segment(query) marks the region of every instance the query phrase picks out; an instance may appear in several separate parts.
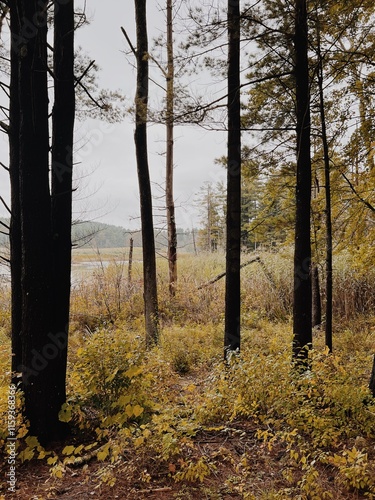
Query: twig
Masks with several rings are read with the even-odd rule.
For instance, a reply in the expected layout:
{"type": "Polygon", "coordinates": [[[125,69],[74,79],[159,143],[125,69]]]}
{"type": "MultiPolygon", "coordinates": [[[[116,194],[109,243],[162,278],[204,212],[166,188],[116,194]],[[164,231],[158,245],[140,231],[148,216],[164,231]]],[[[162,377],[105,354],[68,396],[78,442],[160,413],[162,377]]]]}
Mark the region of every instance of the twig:
{"type": "MultiPolygon", "coordinates": [[[[0,196],[0,200],[6,209],[9,213],[10,215],[12,214],[11,210],[5,201],[2,196],[0,196]]],[[[10,229],[9,226],[5,226],[9,229],[10,229]]]]}
{"type": "MultiPolygon", "coordinates": [[[[124,28],[122,27],[121,26],[121,30],[131,50],[135,57],[137,57],[137,52],[131,41],[124,28]]],[[[150,54],[147,55],[152,59],[162,72],[165,77],[165,71],[154,57],[150,54]]],[[[149,78],[152,83],[153,83],[160,88],[166,93],[166,89],[161,85],[151,78],[149,78]]]]}
{"type": "Polygon", "coordinates": [[[94,64],[95,64],[95,60],[92,60],[88,66],[83,72],[79,78],[75,77],[75,87],[79,84],[80,84],[82,80],[86,75],[94,64]]]}
{"type": "Polygon", "coordinates": [[[348,184],[351,190],[359,200],[360,201],[368,208],[373,212],[375,212],[375,207],[369,202],[362,197],[355,188],[349,179],[345,174],[343,171],[340,171],[341,174],[344,178],[348,184]]]}
{"type": "Polygon", "coordinates": [[[70,467],[78,467],[87,463],[97,456],[98,452],[100,452],[103,448],[109,444],[107,443],[106,443],[94,450],[89,451],[89,452],[82,456],[74,458],[74,462],[70,463],[69,464],[70,467]]]}
{"type": "Polygon", "coordinates": [[[5,223],[4,222],[0,220],[0,225],[1,225],[7,229],[9,232],[10,230],[10,226],[5,223]]]}
{"type": "MultiPolygon", "coordinates": [[[[175,119],[180,119],[191,114],[200,112],[209,111],[213,105],[218,103],[222,101],[228,97],[228,94],[225,94],[220,97],[214,100],[207,104],[203,105],[199,105],[195,108],[188,111],[175,116],[175,119]]],[[[284,72],[276,74],[266,76],[255,79],[240,85],[240,89],[247,86],[252,85],[274,79],[280,78],[284,76],[288,76],[292,74],[289,70],[288,72],[284,72]]],[[[225,106],[227,105],[225,104],[215,107],[225,106]]]]}
{"type": "Polygon", "coordinates": [[[1,260],[7,263],[8,264],[12,263],[11,262],[10,260],[0,255],[0,260],[1,260]]]}
{"type": "Polygon", "coordinates": [[[128,43],[131,50],[136,57],[137,55],[137,54],[136,50],[133,45],[124,28],[122,27],[121,26],[121,30],[128,43]]]}
{"type": "Polygon", "coordinates": [[[161,488],[147,489],[137,490],[137,493],[146,494],[150,494],[164,492],[172,491],[172,488],[170,487],[159,487],[161,488]]]}
{"type": "MultiPolygon", "coordinates": [[[[106,110],[106,106],[102,104],[101,104],[92,96],[90,92],[87,88],[82,82],[83,77],[84,77],[91,68],[95,62],[95,60],[92,60],[89,65],[80,77],[78,77],[74,76],[75,83],[75,87],[80,86],[87,95],[92,102],[100,109],[106,110]]],[[[51,69],[47,68],[47,70],[52,77],[54,80],[55,78],[54,74],[51,69]]],[[[54,49],[51,45],[47,44],[48,47],[53,53],[54,49]]]]}
{"type": "Polygon", "coordinates": [[[8,126],[5,122],[1,121],[0,122],[0,126],[2,130],[6,133],[9,133],[9,124],[8,126]]]}

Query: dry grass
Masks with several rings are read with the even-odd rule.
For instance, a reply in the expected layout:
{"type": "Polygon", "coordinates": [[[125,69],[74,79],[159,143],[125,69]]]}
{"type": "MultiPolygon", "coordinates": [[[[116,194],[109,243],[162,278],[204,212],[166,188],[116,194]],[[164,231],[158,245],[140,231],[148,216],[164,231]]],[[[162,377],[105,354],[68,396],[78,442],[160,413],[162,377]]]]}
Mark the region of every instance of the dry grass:
{"type": "MultiPolygon", "coordinates": [[[[54,447],[61,459],[63,478],[54,477],[45,461],[18,464],[19,489],[16,497],[21,500],[35,498],[124,498],[187,499],[307,500],[375,498],[375,407],[367,388],[375,341],[375,320],[371,314],[375,280],[371,274],[354,272],[353,263],[344,259],[335,261],[336,291],[335,296],[336,316],[334,342],[334,357],[325,354],[323,334],[318,328],[314,333],[313,371],[297,381],[290,365],[292,282],[291,252],[287,249],[281,253],[261,254],[263,265],[256,263],[244,268],[242,283],[243,330],[241,355],[226,370],[222,362],[223,342],[224,279],[199,290],[200,285],[224,270],[224,255],[180,255],[178,294],[172,301],[168,293],[166,260],[158,258],[158,279],[162,333],[159,347],[145,351],[144,337],[141,263],[135,262],[131,284],[127,278],[127,265],[117,249],[103,254],[102,259],[112,261],[75,285],[72,295],[72,324],[69,351],[69,398],[74,407],[73,434],[68,444],[111,441],[113,449],[103,462],[96,459],[77,469],[63,463],[62,447],[54,447]],[[116,419],[126,411],[115,406],[124,394],[145,409],[140,418],[130,418],[121,426],[116,419]],[[140,374],[133,378],[124,376],[124,371],[135,364],[141,367],[140,374]],[[343,306],[349,319],[344,321],[343,306]]],[[[5,300],[2,311],[0,363],[2,370],[0,397],[1,422],[4,430],[9,366],[9,339],[4,332],[9,320],[9,303],[5,300]]],[[[87,251],[78,258],[91,259],[96,257],[87,251]]]]}
{"type": "MultiPolygon", "coordinates": [[[[128,279],[128,264],[117,248],[101,255],[103,266],[98,261],[98,256],[86,250],[79,257],[81,264],[87,262],[97,262],[97,266],[86,271],[83,279],[75,279],[72,294],[72,312],[74,320],[84,327],[85,323],[92,329],[102,323],[136,319],[140,321],[143,314],[142,284],[143,279],[141,262],[134,261],[131,283],[128,279]],[[120,255],[120,259],[113,257],[120,255]]],[[[186,325],[190,323],[220,322],[223,318],[225,277],[211,285],[200,289],[200,286],[225,270],[225,257],[222,253],[193,255],[181,253],[178,263],[179,278],[176,298],[171,300],[168,291],[168,271],[166,259],[160,256],[157,260],[157,269],[160,317],[163,326],[170,324],[186,325]]],[[[242,312],[244,325],[249,326],[260,317],[273,321],[282,321],[289,320],[292,313],[293,291],[293,281],[292,252],[290,248],[286,248],[279,252],[264,252],[259,254],[261,262],[255,262],[242,269],[242,312]]],[[[375,271],[360,272],[356,266],[346,255],[338,255],[334,261],[334,286],[333,305],[335,322],[371,315],[375,305],[375,271]]],[[[321,292],[323,307],[325,298],[324,287],[324,272],[320,269],[321,292]]],[[[254,255],[243,255],[243,262],[251,259],[254,255]]]]}

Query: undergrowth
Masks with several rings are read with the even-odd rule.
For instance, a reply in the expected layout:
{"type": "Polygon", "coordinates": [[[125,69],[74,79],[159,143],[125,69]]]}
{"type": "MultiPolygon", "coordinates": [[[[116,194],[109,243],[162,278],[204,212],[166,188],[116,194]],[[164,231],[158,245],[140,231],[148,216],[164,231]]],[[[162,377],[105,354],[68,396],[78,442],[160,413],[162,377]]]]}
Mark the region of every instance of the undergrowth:
{"type": "MultiPolygon", "coordinates": [[[[62,448],[44,450],[35,438],[27,435],[27,427],[19,419],[18,460],[25,463],[37,459],[45,461],[53,478],[62,480],[71,467],[86,467],[91,459],[101,463],[97,478],[99,483],[113,489],[120,477],[126,477],[129,484],[146,487],[161,477],[180,486],[175,498],[224,498],[230,494],[246,499],[317,499],[375,498],[375,402],[367,389],[375,339],[375,323],[371,316],[357,316],[351,321],[336,323],[333,355],[324,349],[323,333],[317,328],[314,333],[314,349],[310,351],[311,369],[297,376],[291,365],[290,297],[281,295],[288,285],[289,264],[286,258],[271,254],[263,257],[266,270],[254,263],[248,267],[243,280],[243,329],[241,354],[234,354],[226,365],[222,359],[223,352],[222,281],[197,291],[197,287],[222,270],[220,256],[207,259],[203,273],[187,259],[181,266],[180,289],[174,302],[168,297],[165,275],[160,269],[162,333],[159,345],[148,352],[145,348],[140,292],[139,269],[134,271],[132,283],[126,282],[124,270],[114,265],[102,270],[103,274],[80,284],[73,294],[73,318],[68,361],[68,400],[59,417],[71,425],[72,435],[62,448]],[[283,261],[283,269],[276,266],[283,261]]],[[[9,369],[9,341],[5,325],[0,332],[1,345],[0,360],[2,368],[0,382],[1,444],[6,445],[6,404],[9,369]]]]}

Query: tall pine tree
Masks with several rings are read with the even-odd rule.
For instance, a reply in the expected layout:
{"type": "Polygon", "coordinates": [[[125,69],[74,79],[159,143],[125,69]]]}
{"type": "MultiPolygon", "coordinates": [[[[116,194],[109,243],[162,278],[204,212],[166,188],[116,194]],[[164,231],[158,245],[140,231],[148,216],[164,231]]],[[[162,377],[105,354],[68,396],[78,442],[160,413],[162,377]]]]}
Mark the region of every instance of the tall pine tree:
{"type": "Polygon", "coordinates": [[[228,0],[228,98],[228,147],[227,170],[227,199],[226,232],[226,276],[225,299],[225,330],[224,341],[225,357],[232,351],[240,349],[240,316],[241,312],[240,289],[240,262],[241,240],[241,131],[240,108],[240,11],[239,0],[228,0]]]}

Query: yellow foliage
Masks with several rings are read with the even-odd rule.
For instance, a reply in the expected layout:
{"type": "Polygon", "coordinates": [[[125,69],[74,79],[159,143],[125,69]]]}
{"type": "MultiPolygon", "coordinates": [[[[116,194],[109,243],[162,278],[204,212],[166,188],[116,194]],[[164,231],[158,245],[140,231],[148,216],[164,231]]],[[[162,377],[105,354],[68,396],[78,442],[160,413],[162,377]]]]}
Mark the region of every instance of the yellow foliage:
{"type": "Polygon", "coordinates": [[[110,444],[108,442],[108,444],[101,448],[96,455],[98,460],[100,461],[104,461],[109,455],[110,444]]]}
{"type": "Polygon", "coordinates": [[[59,420],[63,422],[68,422],[71,420],[72,416],[72,408],[66,403],[64,403],[59,413],[59,420]]]}
{"type": "Polygon", "coordinates": [[[65,455],[73,455],[71,454],[75,453],[75,446],[71,446],[71,445],[69,446],[65,446],[63,450],[62,449],[62,454],[65,455]]]}
{"type": "MultiPolygon", "coordinates": [[[[226,484],[245,499],[332,499],[332,491],[325,491],[323,477],[328,468],[333,477],[332,486],[349,493],[374,495],[374,461],[372,451],[375,435],[375,405],[367,387],[375,336],[374,321],[364,316],[350,324],[335,323],[333,356],[325,350],[323,335],[318,329],[314,334],[314,349],[310,353],[312,369],[299,377],[291,369],[292,326],[288,321],[276,322],[270,319],[289,317],[291,302],[291,249],[286,249],[280,254],[265,253],[264,261],[275,282],[275,288],[259,266],[245,268],[243,275],[243,326],[241,355],[232,357],[229,366],[223,363],[223,281],[198,292],[197,286],[223,269],[222,255],[208,257],[200,273],[201,260],[188,256],[183,264],[182,285],[174,301],[167,296],[165,264],[161,264],[161,315],[163,327],[159,346],[145,351],[140,288],[128,295],[129,302],[113,324],[101,324],[85,334],[78,328],[71,334],[68,377],[69,400],[60,410],[59,419],[77,428],[96,432],[96,443],[67,445],[59,455],[51,455],[40,447],[36,439],[27,435],[27,427],[21,421],[18,429],[19,459],[23,461],[37,457],[47,461],[55,478],[63,477],[66,464],[91,452],[102,463],[98,479],[110,486],[115,483],[114,470],[122,456],[136,456],[140,463],[151,461],[177,481],[207,485],[207,478],[214,473],[220,477],[223,463],[233,474],[226,484]],[[280,453],[281,473],[263,495],[252,490],[250,476],[255,466],[252,450],[261,449],[266,458],[280,453]],[[221,441],[221,449],[210,454],[210,446],[202,446],[206,437],[209,444],[221,441]],[[236,442],[247,452],[230,455],[236,442]],[[233,427],[245,427],[235,435],[233,427]]],[[[357,304],[371,303],[375,281],[371,275],[358,277],[344,256],[336,259],[336,306],[339,311],[346,306],[348,315],[357,304]]],[[[0,387],[1,438],[6,440],[5,400],[7,392],[5,382],[0,387]]],[[[92,290],[96,301],[92,311],[96,314],[103,306],[97,290],[92,290]]],[[[137,470],[137,479],[148,480],[149,468],[137,470]]],[[[73,305],[76,313],[83,301],[73,305]]],[[[3,346],[9,352],[9,338],[3,346]]],[[[199,498],[205,498],[202,488],[199,498]]]]}

